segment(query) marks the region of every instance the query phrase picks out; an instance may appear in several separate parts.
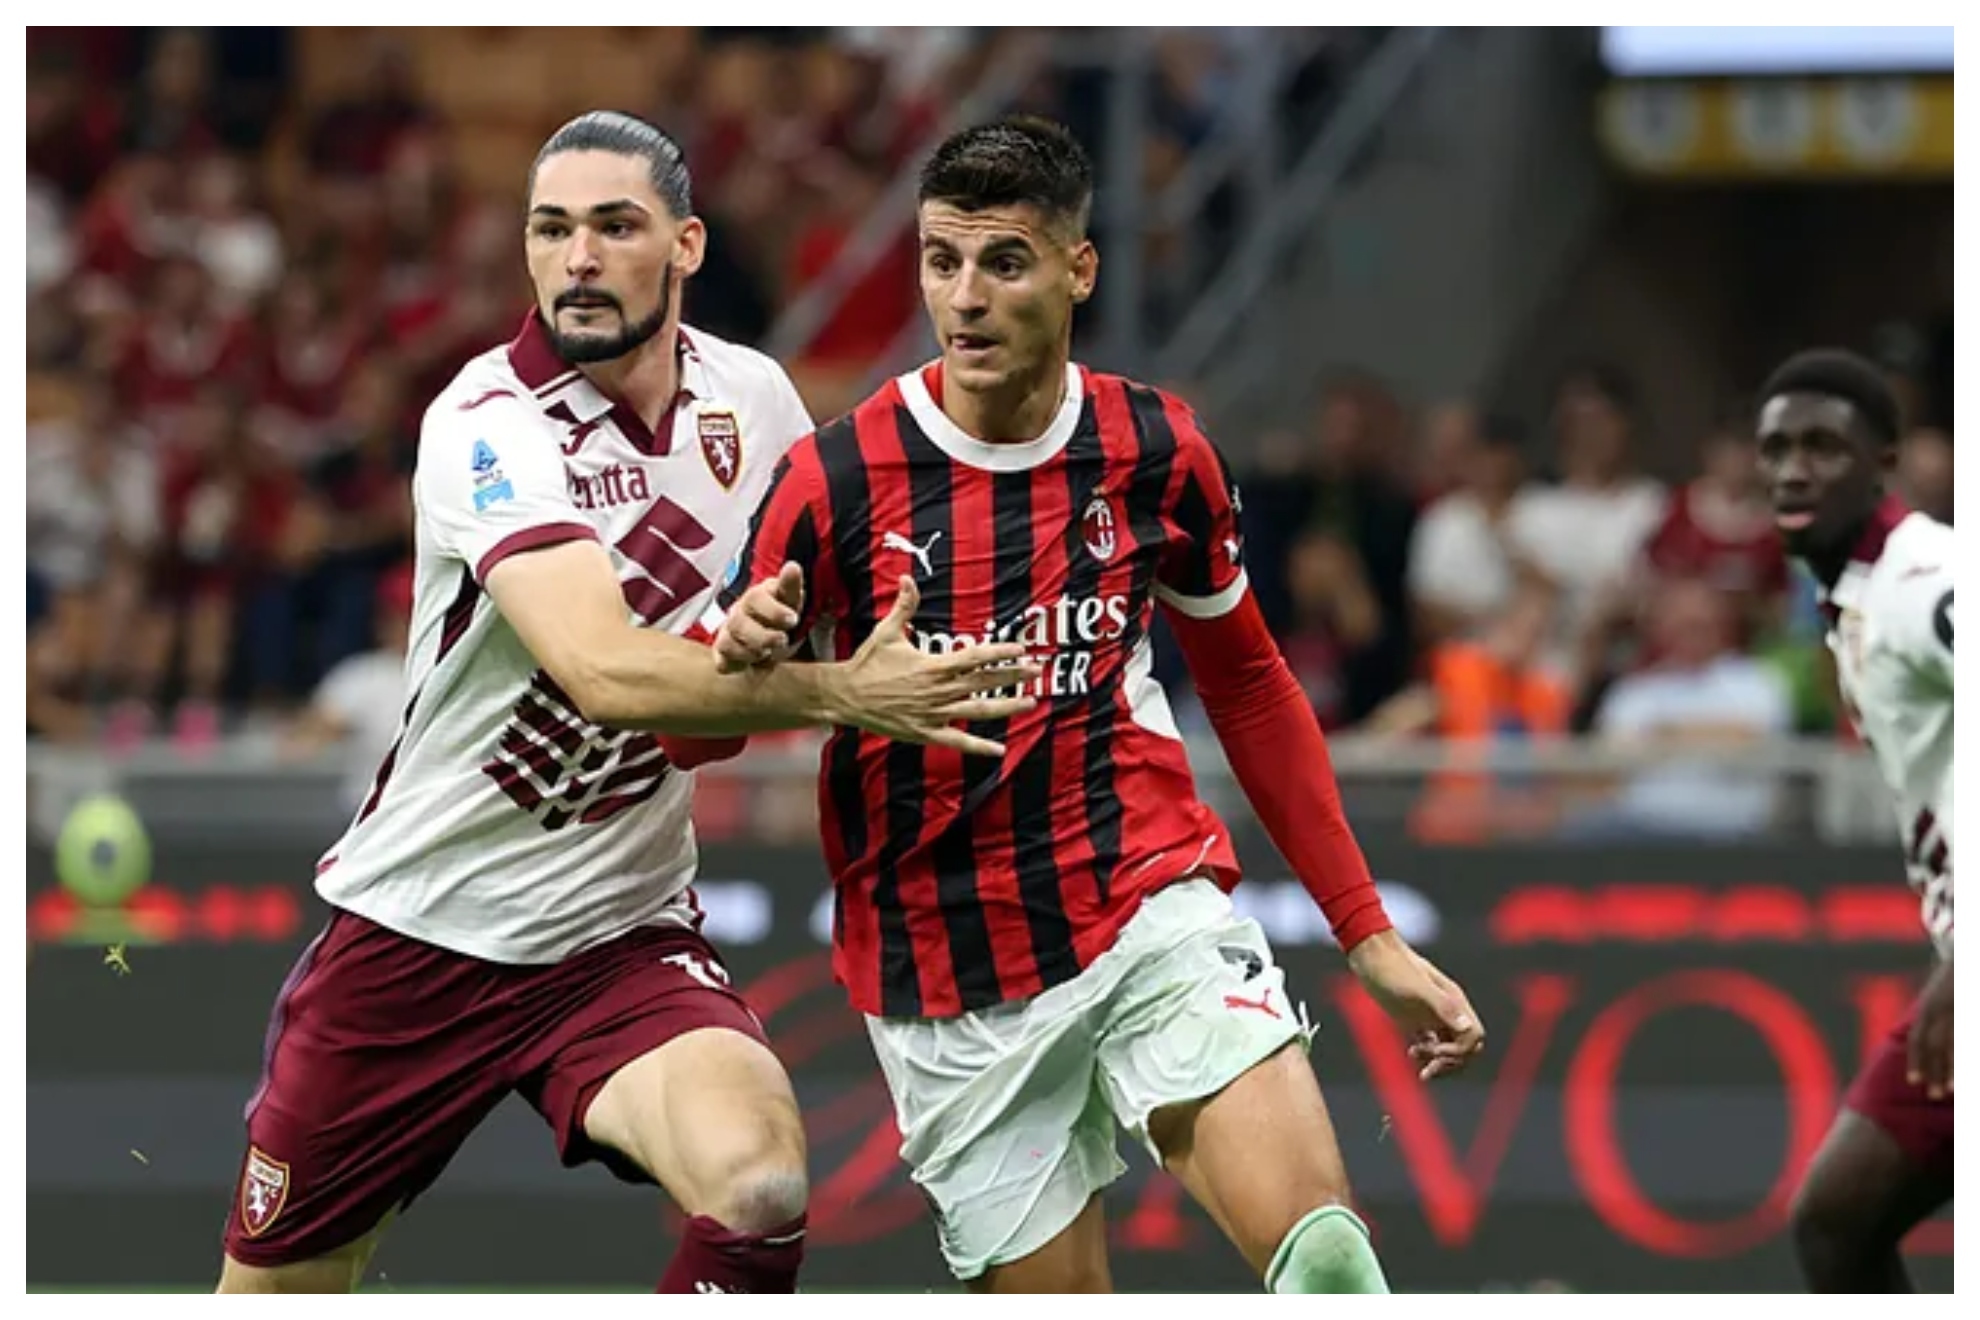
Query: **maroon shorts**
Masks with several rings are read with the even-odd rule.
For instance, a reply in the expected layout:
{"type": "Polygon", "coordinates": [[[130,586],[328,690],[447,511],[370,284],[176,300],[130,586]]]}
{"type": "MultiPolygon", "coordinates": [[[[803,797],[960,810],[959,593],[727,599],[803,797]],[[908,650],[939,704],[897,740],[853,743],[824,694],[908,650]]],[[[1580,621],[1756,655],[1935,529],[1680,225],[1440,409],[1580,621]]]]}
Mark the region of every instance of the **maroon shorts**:
{"type": "Polygon", "coordinates": [[[246,1265],[271,1266],[314,1259],[354,1242],[433,1183],[473,1129],[513,1090],[549,1121],[565,1166],[598,1159],[626,1181],[651,1181],[635,1164],[587,1140],[582,1121],[593,1098],[618,1068],[676,1036],[702,1027],[725,1027],[764,1041],[761,1025],[727,983],[719,958],[698,932],[667,926],[642,928],[552,965],[516,966],[489,963],[412,939],[341,909],[302,955],[278,995],[268,1031],[262,1079],[246,1110],[248,1145],[224,1238],[227,1254],[246,1265]]]}
{"type": "Polygon", "coordinates": [[[1952,1168],[1954,1108],[1951,1096],[1931,1100],[1924,1087],[1907,1081],[1908,1042],[1912,1021],[1908,1013],[1887,1037],[1878,1051],[1864,1066],[1849,1088],[1844,1105],[1886,1131],[1910,1158],[1924,1168],[1944,1168],[1949,1174],[1952,1168]]]}

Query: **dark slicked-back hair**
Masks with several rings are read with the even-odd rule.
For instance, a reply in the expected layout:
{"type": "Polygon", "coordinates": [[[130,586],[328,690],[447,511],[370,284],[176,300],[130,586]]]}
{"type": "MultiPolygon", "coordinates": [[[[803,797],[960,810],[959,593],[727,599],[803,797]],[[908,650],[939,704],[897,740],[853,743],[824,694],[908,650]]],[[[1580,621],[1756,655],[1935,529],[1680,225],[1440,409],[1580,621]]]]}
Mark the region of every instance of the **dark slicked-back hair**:
{"type": "Polygon", "coordinates": [[[1843,349],[1823,348],[1804,351],[1789,358],[1770,375],[1759,394],[1760,404],[1787,393],[1813,393],[1840,398],[1851,403],[1876,440],[1884,444],[1896,444],[1900,437],[1899,404],[1883,372],[1867,358],[1843,349]]]}
{"type": "Polygon", "coordinates": [[[532,196],[538,170],[547,159],[558,154],[577,151],[598,151],[637,157],[647,162],[651,183],[673,217],[681,220],[692,214],[691,180],[684,152],[677,142],[661,129],[637,117],[613,111],[592,111],[573,119],[556,131],[543,145],[532,164],[527,183],[532,196]]]}
{"type": "Polygon", "coordinates": [[[960,130],[940,144],[921,170],[918,202],[941,202],[967,212],[1024,204],[1035,207],[1052,226],[1070,230],[1074,237],[1084,237],[1090,216],[1094,182],[1092,161],[1074,136],[1063,126],[1042,118],[1021,116],[960,130]]]}

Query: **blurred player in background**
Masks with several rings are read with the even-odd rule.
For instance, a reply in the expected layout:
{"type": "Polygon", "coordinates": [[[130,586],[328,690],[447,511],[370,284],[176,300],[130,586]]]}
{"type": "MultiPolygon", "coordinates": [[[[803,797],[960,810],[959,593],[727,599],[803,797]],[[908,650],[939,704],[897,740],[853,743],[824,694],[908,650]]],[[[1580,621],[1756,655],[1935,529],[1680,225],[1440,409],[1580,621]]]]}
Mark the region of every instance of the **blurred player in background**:
{"type": "Polygon", "coordinates": [[[1465,996],[1393,931],[1339,802],[1324,736],[1262,620],[1243,568],[1237,497],[1224,463],[1188,408],[1163,392],[1069,362],[1072,315],[1094,290],[1098,257],[1086,235],[1093,176],[1085,151],[1058,125],[1022,119],[963,131],[939,147],[921,175],[921,289],[942,353],[791,449],[758,516],[717,647],[729,665],[772,665],[792,637],[842,656],[865,642],[902,596],[918,594],[917,641],[934,656],[974,641],[1016,639],[1044,666],[1036,710],[979,731],[1008,745],[1000,761],[848,731],[833,735],[819,777],[826,852],[836,886],[835,971],[868,1024],[904,1136],[903,1155],[932,1206],[953,1274],[986,1292],[1110,1289],[1100,1191],[1122,1173],[1113,1126],[1123,1124],[1198,1199],[1274,1292],[1388,1291],[1350,1193],[1327,1110],[1303,1048],[1307,1036],[1259,926],[1236,915],[1226,893],[1239,878],[1229,830],[1197,798],[1182,742],[1151,667],[1150,624],[1160,602],[1238,779],[1266,828],[1324,910],[1355,972],[1406,1032],[1426,1077],[1460,1068],[1483,1042],[1465,996]]]}
{"type": "Polygon", "coordinates": [[[624,1179],[662,1184],[689,1216],[662,1291],[791,1291],[802,1254],[807,1193],[803,1133],[787,1077],[697,925],[690,783],[650,729],[698,736],[849,721],[890,737],[992,751],[952,722],[1017,713],[1029,702],[974,694],[1009,678],[975,672],[1021,653],[1016,645],[927,658],[904,639],[905,610],[896,611],[849,662],[725,676],[707,648],[681,638],[707,612],[775,463],[811,422],[784,372],[764,356],[679,325],[680,288],[701,262],[706,231],[692,214],[688,170],[674,141],[638,119],[598,112],[570,122],[545,143],[531,171],[525,246],[537,302],[514,342],[473,360],[425,413],[414,481],[416,574],[405,702],[396,737],[349,829],[319,864],[317,885],[334,915],[283,986],[270,1021],[262,1081],[247,1109],[248,1146],[226,1234],[222,1290],[336,1290],[354,1286],[385,1222],[435,1180],[468,1134],[512,1091],[547,1119],[566,1165],[598,1159],[624,1179]]]}
{"type": "Polygon", "coordinates": [[[1923,922],[1938,959],[1918,1002],[1852,1084],[1839,1117],[1810,1168],[1793,1211],[1795,1244],[1810,1289],[1823,1292],[1911,1291],[1899,1247],[1910,1230],[1950,1200],[1953,1193],[1953,587],[1954,541],[1951,529],[1887,496],[1885,486],[1897,462],[1901,435],[1898,403],[1875,365],[1845,352],[1816,349],[1790,359],[1766,382],[1758,422],[1761,466],[1786,550],[1807,565],[1820,583],[1843,701],[1874,755],[1896,803],[1910,884],[1920,896],[1923,922]]]}

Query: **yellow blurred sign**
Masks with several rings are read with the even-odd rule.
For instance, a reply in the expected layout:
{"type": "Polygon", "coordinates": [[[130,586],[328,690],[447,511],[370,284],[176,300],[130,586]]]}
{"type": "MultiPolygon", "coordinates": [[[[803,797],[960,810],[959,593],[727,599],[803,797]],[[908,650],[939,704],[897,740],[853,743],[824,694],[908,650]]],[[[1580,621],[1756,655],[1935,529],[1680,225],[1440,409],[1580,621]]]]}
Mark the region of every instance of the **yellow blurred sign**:
{"type": "Polygon", "coordinates": [[[1598,131],[1609,157],[1622,168],[1640,174],[1685,178],[1953,177],[1954,85],[1951,77],[1892,77],[1888,78],[1618,81],[1605,88],[1599,99],[1598,131]]]}

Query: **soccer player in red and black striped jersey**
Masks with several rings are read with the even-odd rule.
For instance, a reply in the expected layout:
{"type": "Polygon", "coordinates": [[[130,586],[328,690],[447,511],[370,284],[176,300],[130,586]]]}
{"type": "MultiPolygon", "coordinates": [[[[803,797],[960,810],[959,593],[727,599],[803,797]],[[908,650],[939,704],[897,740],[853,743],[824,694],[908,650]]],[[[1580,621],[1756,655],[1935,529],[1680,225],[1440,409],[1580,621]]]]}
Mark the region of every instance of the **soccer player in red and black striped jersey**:
{"type": "Polygon", "coordinates": [[[1109,1279],[1099,1192],[1121,1172],[1113,1125],[1125,1126],[1206,1205],[1273,1291],[1387,1291],[1358,1217],[1296,1014],[1259,927],[1235,915],[1227,893],[1239,878],[1229,830],[1197,797],[1181,739],[1151,667],[1150,623],[1164,609],[1236,775],[1267,830],[1322,906],[1355,971],[1407,1032],[1426,1077],[1461,1067],[1483,1040],[1464,995],[1393,931],[1338,800],[1325,740],[1246,586],[1237,494],[1223,460],[1186,405],[1160,391],[1070,362],[1071,317],[1094,290],[1098,255],[1085,233],[1093,182],[1086,154],[1061,127],[1019,119],[960,132],[939,147],[921,175],[920,286],[943,352],[788,451],[754,520],[716,645],[728,665],[773,664],[799,638],[825,658],[855,649],[902,592],[917,597],[916,640],[932,653],[988,638],[1020,641],[1042,669],[1031,711],[990,727],[1007,752],[994,761],[839,730],[823,754],[820,791],[826,856],[836,886],[835,971],[868,1023],[904,1136],[903,1155],[935,1209],[944,1252],[956,1276],[992,1292],[1106,1289],[1109,1279]]]}

